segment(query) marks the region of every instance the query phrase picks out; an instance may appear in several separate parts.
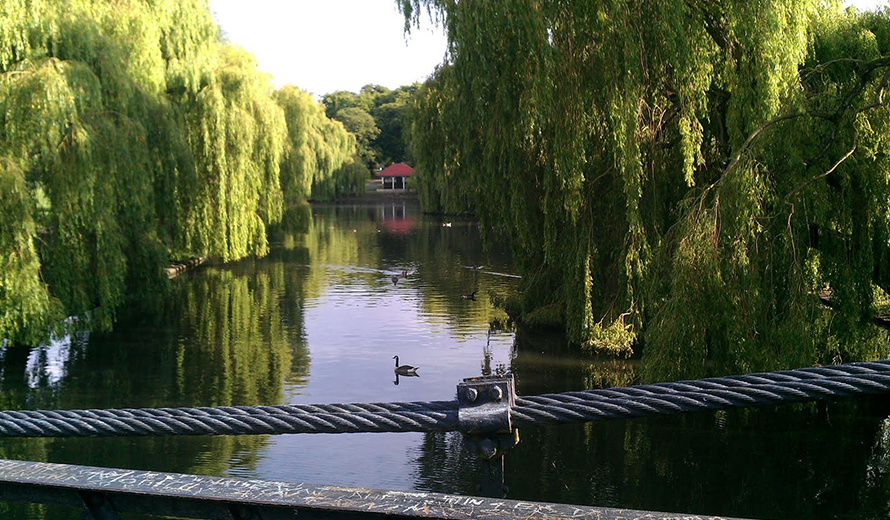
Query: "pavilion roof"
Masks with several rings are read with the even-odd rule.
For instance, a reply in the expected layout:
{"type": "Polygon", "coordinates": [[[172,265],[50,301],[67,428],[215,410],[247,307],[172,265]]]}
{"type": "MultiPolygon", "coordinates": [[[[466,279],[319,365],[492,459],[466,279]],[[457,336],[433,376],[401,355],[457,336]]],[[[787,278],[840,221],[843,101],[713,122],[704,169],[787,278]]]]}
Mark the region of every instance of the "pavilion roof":
{"type": "Polygon", "coordinates": [[[391,165],[376,175],[378,177],[406,177],[410,176],[414,173],[414,169],[408,165],[404,163],[397,163],[391,165]]]}

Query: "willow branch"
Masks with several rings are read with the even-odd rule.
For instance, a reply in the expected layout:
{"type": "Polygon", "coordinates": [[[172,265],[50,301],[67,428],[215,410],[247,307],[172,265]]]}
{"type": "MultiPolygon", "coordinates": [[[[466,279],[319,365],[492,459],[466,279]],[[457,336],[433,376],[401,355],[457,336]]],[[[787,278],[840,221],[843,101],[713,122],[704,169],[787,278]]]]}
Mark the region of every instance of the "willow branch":
{"type": "Polygon", "coordinates": [[[840,58],[817,64],[813,67],[802,69],[800,72],[803,80],[814,74],[820,72],[832,65],[839,63],[848,63],[861,64],[863,61],[853,58],[840,58]]]}
{"type": "Polygon", "coordinates": [[[777,117],[763,124],[752,132],[734,156],[732,160],[724,170],[721,180],[735,168],[741,157],[750,147],[759,134],[769,127],[781,122],[792,119],[809,115],[807,112],[796,112],[777,117]]]}
{"type": "Polygon", "coordinates": [[[883,106],[884,102],[883,98],[885,90],[888,86],[888,82],[890,82],[890,67],[885,72],[880,85],[875,95],[875,100],[870,104],[860,108],[854,113],[857,115],[866,111],[883,106]]]}
{"type": "Polygon", "coordinates": [[[809,179],[792,190],[784,197],[785,201],[789,199],[807,186],[819,179],[826,177],[832,173],[855,152],[857,146],[855,143],[852,148],[846,153],[828,170],[816,176],[809,179]]]}

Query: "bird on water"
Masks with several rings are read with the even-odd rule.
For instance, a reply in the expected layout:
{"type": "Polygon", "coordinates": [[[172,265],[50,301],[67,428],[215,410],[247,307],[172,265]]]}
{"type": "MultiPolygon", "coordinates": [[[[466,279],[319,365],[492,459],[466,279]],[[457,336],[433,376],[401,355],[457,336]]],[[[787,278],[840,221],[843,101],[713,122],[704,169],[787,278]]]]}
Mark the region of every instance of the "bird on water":
{"type": "Polygon", "coordinates": [[[399,365],[399,358],[397,355],[392,357],[395,361],[395,367],[394,372],[399,375],[408,376],[419,376],[415,371],[420,367],[416,367],[409,365],[399,365]]]}
{"type": "Polygon", "coordinates": [[[401,276],[397,275],[393,275],[392,274],[391,279],[394,285],[398,283],[401,278],[406,278],[410,275],[409,274],[407,269],[404,269],[401,274],[401,276]]]}
{"type": "Polygon", "coordinates": [[[471,292],[473,293],[466,294],[462,294],[461,297],[466,300],[475,300],[476,298],[475,293],[476,295],[476,291],[471,292]]]}

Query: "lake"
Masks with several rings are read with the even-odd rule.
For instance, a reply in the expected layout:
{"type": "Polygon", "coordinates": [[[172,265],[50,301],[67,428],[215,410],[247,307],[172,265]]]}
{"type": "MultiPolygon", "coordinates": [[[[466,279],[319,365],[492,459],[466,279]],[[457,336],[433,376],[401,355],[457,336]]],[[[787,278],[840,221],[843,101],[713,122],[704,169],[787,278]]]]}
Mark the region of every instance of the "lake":
{"type": "MultiPolygon", "coordinates": [[[[636,383],[639,361],[602,358],[570,349],[558,334],[536,334],[489,326],[505,320],[494,301],[517,294],[520,280],[506,245],[494,243],[483,249],[482,231],[474,221],[423,216],[415,201],[389,199],[380,202],[313,206],[311,218],[271,236],[269,256],[222,265],[206,265],[173,279],[168,293],[121,310],[113,332],[76,334],[33,349],[7,347],[0,350],[0,398],[3,409],[67,409],[451,400],[462,378],[512,371],[520,396],[636,383]],[[394,355],[403,363],[418,366],[419,377],[393,377],[394,355]]],[[[890,399],[874,397],[815,404],[523,429],[520,444],[506,456],[507,498],[753,518],[887,518],[890,508],[890,399]]],[[[475,494],[482,466],[463,449],[459,434],[377,434],[0,440],[0,457],[76,464],[389,489],[475,494]]],[[[0,503],[1,518],[76,519],[80,513],[69,509],[0,503]]]]}

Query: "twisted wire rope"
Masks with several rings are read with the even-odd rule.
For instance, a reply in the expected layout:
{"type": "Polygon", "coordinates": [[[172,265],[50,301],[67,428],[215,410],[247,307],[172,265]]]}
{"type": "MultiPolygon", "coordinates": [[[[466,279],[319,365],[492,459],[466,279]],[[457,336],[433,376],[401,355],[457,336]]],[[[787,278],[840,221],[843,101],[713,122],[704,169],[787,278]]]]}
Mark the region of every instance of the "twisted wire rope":
{"type": "MultiPolygon", "coordinates": [[[[315,433],[461,431],[458,401],[433,401],[429,402],[375,403],[139,409],[0,411],[0,437],[142,436],[151,435],[221,435],[315,433]]],[[[517,397],[510,411],[512,424],[519,427],[736,408],[890,392],[890,360],[687,381],[521,397],[517,397]]]]}
{"type": "Polygon", "coordinates": [[[890,392],[890,360],[878,361],[735,376],[607,389],[523,397],[517,397],[516,404],[511,411],[511,422],[518,427],[606,419],[627,418],[674,413],[716,410],[752,406],[758,406],[890,392]]]}
{"type": "Polygon", "coordinates": [[[253,434],[386,432],[429,431],[454,431],[458,429],[457,402],[432,402],[259,406],[139,409],[75,410],[53,411],[0,411],[0,437],[134,436],[157,435],[230,435],[253,434]]]}

